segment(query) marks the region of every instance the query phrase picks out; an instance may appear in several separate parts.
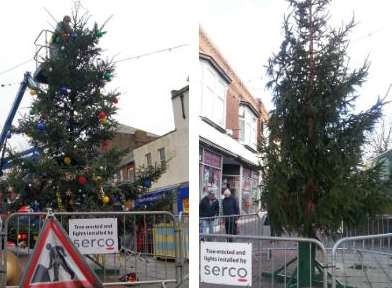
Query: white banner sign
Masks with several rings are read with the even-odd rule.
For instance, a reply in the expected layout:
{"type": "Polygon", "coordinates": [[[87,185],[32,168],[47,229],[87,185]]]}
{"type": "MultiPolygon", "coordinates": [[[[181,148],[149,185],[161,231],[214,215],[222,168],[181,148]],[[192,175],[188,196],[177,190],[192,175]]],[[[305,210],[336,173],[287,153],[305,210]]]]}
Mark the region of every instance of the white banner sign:
{"type": "Polygon", "coordinates": [[[245,286],[251,287],[252,283],[252,243],[238,243],[216,242],[201,242],[200,260],[201,272],[201,282],[226,285],[245,286]]]}
{"type": "Polygon", "coordinates": [[[79,250],[81,254],[104,254],[117,253],[118,249],[117,218],[90,218],[86,219],[69,219],[69,236],[73,243],[79,250]]]}

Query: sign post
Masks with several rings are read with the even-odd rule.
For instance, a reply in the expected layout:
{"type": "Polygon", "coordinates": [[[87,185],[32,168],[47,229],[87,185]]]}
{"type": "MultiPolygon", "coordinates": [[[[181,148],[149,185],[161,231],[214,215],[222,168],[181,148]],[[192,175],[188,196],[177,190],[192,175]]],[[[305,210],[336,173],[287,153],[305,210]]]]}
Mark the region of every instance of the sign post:
{"type": "Polygon", "coordinates": [[[201,282],[215,284],[252,287],[252,243],[238,243],[216,242],[201,242],[200,257],[200,268],[201,266],[200,274],[201,282]]]}

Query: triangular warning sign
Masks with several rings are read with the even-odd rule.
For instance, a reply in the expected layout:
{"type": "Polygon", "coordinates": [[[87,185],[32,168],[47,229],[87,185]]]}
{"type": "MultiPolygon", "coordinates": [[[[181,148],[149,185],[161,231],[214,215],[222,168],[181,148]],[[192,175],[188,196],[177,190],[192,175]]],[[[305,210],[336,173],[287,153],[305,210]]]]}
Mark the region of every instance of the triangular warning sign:
{"type": "Polygon", "coordinates": [[[19,286],[23,288],[31,287],[34,288],[58,288],[62,287],[69,288],[88,288],[103,287],[101,282],[87,264],[82,256],[72,243],[67,234],[58,221],[53,216],[49,216],[46,220],[40,234],[39,238],[21,279],[19,286]]]}

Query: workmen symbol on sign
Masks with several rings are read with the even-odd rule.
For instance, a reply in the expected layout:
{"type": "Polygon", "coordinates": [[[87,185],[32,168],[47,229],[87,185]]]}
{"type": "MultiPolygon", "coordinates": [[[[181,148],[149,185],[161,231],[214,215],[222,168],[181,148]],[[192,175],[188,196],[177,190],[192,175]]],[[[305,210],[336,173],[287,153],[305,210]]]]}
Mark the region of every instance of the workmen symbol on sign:
{"type": "Polygon", "coordinates": [[[75,272],[70,268],[65,259],[66,255],[63,247],[59,246],[53,246],[49,243],[47,244],[46,245],[46,249],[49,250],[49,258],[50,260],[48,270],[53,270],[53,272],[54,276],[53,281],[59,281],[59,270],[61,266],[69,275],[72,280],[75,278],[75,272]]]}

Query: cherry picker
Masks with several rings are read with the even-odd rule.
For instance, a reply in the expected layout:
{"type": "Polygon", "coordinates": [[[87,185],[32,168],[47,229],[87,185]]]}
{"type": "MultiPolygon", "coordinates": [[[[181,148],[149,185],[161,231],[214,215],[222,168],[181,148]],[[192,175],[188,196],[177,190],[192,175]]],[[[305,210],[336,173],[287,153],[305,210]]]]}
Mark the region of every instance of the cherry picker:
{"type": "MultiPolygon", "coordinates": [[[[35,90],[41,89],[47,82],[41,63],[49,57],[51,38],[53,32],[48,30],[42,30],[34,41],[36,47],[36,51],[34,55],[34,59],[37,67],[33,75],[29,72],[25,72],[22,82],[21,82],[15,98],[0,134],[0,176],[3,176],[3,171],[11,166],[11,160],[6,157],[6,149],[7,141],[11,134],[11,130],[13,121],[27,88],[35,90]]],[[[38,153],[37,148],[31,148],[17,154],[21,157],[30,157],[38,153]]]]}

